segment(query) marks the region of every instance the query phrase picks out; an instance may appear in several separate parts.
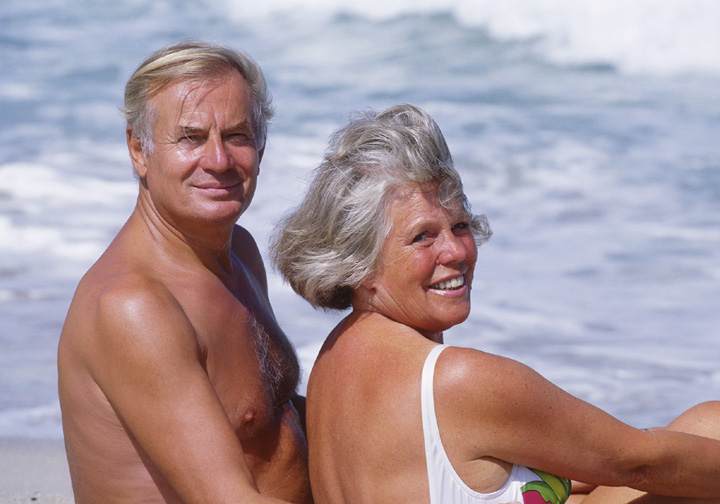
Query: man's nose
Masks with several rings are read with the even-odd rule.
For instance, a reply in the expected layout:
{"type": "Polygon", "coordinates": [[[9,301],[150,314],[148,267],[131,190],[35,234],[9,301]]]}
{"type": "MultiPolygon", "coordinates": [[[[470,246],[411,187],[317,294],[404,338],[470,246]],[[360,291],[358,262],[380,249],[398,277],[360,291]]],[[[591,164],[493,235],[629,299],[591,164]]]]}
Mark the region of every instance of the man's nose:
{"type": "Polygon", "coordinates": [[[224,171],[228,169],[232,166],[233,160],[232,156],[228,150],[221,136],[216,134],[214,134],[209,136],[206,142],[203,158],[202,168],[207,170],[224,171]]]}

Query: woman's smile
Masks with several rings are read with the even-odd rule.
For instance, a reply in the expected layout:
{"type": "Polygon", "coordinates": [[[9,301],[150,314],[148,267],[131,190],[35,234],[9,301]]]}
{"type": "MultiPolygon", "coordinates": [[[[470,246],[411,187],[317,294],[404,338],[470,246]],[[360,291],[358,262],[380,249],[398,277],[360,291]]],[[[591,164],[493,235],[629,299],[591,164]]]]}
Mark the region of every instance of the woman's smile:
{"type": "Polygon", "coordinates": [[[437,283],[430,286],[430,289],[436,290],[449,291],[455,291],[460,290],[464,287],[465,283],[465,279],[464,275],[460,275],[460,276],[449,279],[450,280],[441,281],[437,283]]]}

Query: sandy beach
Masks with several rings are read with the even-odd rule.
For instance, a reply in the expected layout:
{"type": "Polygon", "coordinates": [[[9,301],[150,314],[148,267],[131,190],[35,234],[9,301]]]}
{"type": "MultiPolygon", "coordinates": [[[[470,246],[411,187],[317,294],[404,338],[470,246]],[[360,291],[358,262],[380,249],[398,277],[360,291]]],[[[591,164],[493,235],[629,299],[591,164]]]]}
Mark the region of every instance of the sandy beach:
{"type": "Polygon", "coordinates": [[[59,440],[14,439],[0,438],[0,504],[32,503],[49,504],[69,504],[73,502],[72,491],[63,442],[59,440]]]}

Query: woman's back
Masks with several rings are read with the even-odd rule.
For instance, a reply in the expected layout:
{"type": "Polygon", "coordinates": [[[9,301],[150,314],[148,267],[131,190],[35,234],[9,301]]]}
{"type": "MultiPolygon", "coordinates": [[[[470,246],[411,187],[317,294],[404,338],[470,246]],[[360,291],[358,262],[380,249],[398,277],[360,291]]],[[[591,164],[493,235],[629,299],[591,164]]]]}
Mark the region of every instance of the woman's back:
{"type": "Polygon", "coordinates": [[[316,503],[364,502],[379,503],[413,502],[422,503],[429,502],[420,406],[420,381],[423,362],[433,343],[410,335],[396,334],[380,336],[362,323],[362,334],[353,327],[346,331],[341,327],[329,337],[314,366],[308,386],[308,405],[307,416],[311,480],[316,503]]]}

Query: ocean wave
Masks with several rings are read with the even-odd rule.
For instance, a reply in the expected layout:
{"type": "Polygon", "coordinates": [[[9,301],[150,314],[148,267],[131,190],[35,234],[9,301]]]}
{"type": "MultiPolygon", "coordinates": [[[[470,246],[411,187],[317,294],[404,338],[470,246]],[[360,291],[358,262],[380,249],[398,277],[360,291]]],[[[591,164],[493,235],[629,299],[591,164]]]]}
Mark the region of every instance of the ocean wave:
{"type": "Polygon", "coordinates": [[[236,0],[226,0],[228,14],[248,19],[288,16],[318,23],[328,22],[346,13],[376,20],[385,20],[405,15],[451,14],[461,26],[485,30],[492,38],[503,41],[532,40],[538,52],[553,63],[564,65],[607,65],[628,73],[676,74],[695,73],[720,74],[720,29],[720,3],[710,0],[666,0],[662,4],[649,0],[595,2],[590,0],[538,0],[531,2],[508,0],[501,2],[490,0],[370,0],[360,3],[348,4],[342,0],[283,0],[275,2],[257,2],[252,5],[236,0]]]}
{"type": "Polygon", "coordinates": [[[0,436],[11,438],[42,439],[62,439],[61,411],[58,400],[51,403],[25,408],[5,410],[0,413],[0,436]]]}

